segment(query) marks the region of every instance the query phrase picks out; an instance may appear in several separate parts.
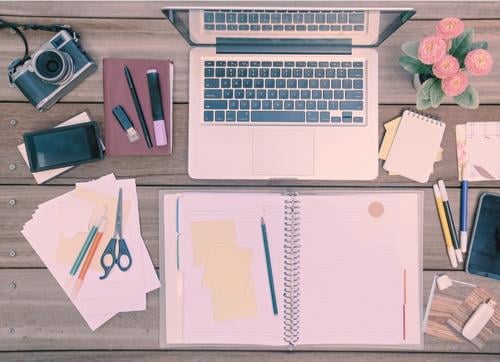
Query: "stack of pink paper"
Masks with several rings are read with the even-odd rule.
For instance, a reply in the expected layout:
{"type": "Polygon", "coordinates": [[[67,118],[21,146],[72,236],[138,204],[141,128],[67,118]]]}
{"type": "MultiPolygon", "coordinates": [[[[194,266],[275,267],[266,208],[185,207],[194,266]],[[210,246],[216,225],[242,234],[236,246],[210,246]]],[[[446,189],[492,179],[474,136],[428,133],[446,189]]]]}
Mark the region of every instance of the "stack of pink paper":
{"type": "Polygon", "coordinates": [[[146,310],[146,293],[156,289],[161,285],[141,235],[136,187],[134,179],[118,180],[111,174],[97,180],[84,183],[77,183],[75,189],[56,198],[39,205],[32,217],[24,226],[22,233],[39,256],[81,314],[91,329],[95,330],[119,312],[146,310]],[[106,279],[98,279],[104,273],[100,263],[101,256],[115,230],[116,208],[120,187],[123,191],[123,236],[126,241],[132,260],[132,266],[124,273],[116,265],[106,279]],[[96,214],[103,213],[107,223],[102,236],[78,294],[74,295],[74,279],[70,275],[70,270],[82,247],[89,231],[89,224],[96,214]]]}

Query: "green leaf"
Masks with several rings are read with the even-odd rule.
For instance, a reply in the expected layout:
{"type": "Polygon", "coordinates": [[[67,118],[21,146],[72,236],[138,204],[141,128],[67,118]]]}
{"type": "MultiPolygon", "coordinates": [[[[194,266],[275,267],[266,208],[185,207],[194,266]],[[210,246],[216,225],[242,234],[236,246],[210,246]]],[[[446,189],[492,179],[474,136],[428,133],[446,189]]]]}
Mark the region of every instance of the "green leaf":
{"type": "Polygon", "coordinates": [[[418,52],[419,42],[417,41],[411,41],[404,43],[401,48],[404,53],[409,56],[415,59],[418,59],[418,52]]]}
{"type": "Polygon", "coordinates": [[[479,41],[481,42],[476,42],[472,43],[470,47],[469,46],[469,51],[471,51],[477,49],[483,49],[487,50],[488,48],[488,43],[485,41],[479,41]]]}
{"type": "Polygon", "coordinates": [[[421,110],[429,108],[432,104],[430,96],[430,90],[431,88],[437,80],[436,78],[428,78],[422,85],[417,93],[417,99],[416,106],[417,104],[417,109],[421,110]]]}
{"type": "Polygon", "coordinates": [[[431,67],[426,65],[419,61],[419,60],[407,55],[403,55],[399,58],[399,62],[402,67],[409,72],[413,74],[417,73],[422,74],[426,74],[431,72],[431,67]]]}
{"type": "Polygon", "coordinates": [[[417,95],[423,99],[427,99],[430,100],[430,90],[433,85],[437,80],[436,78],[429,78],[424,82],[420,88],[417,93],[417,95]]]}
{"type": "Polygon", "coordinates": [[[416,106],[418,110],[423,110],[427,109],[431,107],[431,103],[430,99],[426,99],[422,97],[417,93],[417,99],[416,106]]]}
{"type": "Polygon", "coordinates": [[[469,50],[472,43],[473,43],[474,33],[474,29],[470,28],[466,28],[461,35],[454,39],[453,39],[451,48],[449,54],[456,57],[459,61],[461,65],[465,56],[469,50]]]}
{"type": "Polygon", "coordinates": [[[470,85],[468,85],[468,86],[464,92],[457,96],[453,97],[457,104],[464,108],[470,109],[474,109],[478,108],[479,104],[479,95],[476,89],[470,85]]]}
{"type": "Polygon", "coordinates": [[[443,100],[445,96],[445,94],[441,86],[441,80],[436,80],[432,85],[430,89],[430,98],[431,104],[433,108],[437,108],[441,103],[443,100]]]}

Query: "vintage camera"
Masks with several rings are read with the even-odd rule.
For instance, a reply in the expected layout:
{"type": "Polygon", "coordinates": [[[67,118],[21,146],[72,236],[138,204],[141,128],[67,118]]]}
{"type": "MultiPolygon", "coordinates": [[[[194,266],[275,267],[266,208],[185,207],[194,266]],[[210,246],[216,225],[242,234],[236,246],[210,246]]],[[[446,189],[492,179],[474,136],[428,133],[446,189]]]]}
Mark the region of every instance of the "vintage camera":
{"type": "Polygon", "coordinates": [[[97,65],[85,52],[79,45],[77,37],[72,37],[67,30],[60,31],[37,51],[31,55],[31,59],[27,60],[24,64],[14,68],[10,75],[11,83],[18,88],[38,111],[43,111],[48,109],[72,90],[97,69],[97,65]]]}

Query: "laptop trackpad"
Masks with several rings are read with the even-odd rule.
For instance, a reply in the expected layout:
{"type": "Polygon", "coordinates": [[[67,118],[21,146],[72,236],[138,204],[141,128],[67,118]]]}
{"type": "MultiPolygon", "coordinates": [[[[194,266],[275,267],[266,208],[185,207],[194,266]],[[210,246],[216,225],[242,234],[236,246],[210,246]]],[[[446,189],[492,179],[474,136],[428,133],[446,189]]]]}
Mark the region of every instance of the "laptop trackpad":
{"type": "Polygon", "coordinates": [[[253,172],[258,175],[283,176],[290,177],[309,175],[314,174],[314,131],[310,130],[267,130],[263,129],[253,131],[253,172]]]}

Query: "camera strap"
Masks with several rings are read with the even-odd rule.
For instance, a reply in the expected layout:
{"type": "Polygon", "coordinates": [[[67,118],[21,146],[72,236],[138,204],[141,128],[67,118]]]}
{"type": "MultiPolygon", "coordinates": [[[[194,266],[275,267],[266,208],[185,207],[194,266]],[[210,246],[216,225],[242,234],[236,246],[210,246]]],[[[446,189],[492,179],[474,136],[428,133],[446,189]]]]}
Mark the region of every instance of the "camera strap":
{"type": "Polygon", "coordinates": [[[25,36],[21,30],[26,30],[30,29],[35,30],[39,30],[53,32],[58,32],[64,30],[70,33],[74,40],[77,41],[80,37],[78,33],[72,29],[70,25],[60,24],[56,24],[44,25],[31,23],[23,24],[7,22],[1,19],[0,20],[0,29],[10,28],[21,37],[25,49],[23,57],[16,59],[9,64],[8,69],[9,84],[12,86],[12,76],[15,72],[16,68],[24,64],[30,57],[28,44],[27,40],[25,36]]]}

